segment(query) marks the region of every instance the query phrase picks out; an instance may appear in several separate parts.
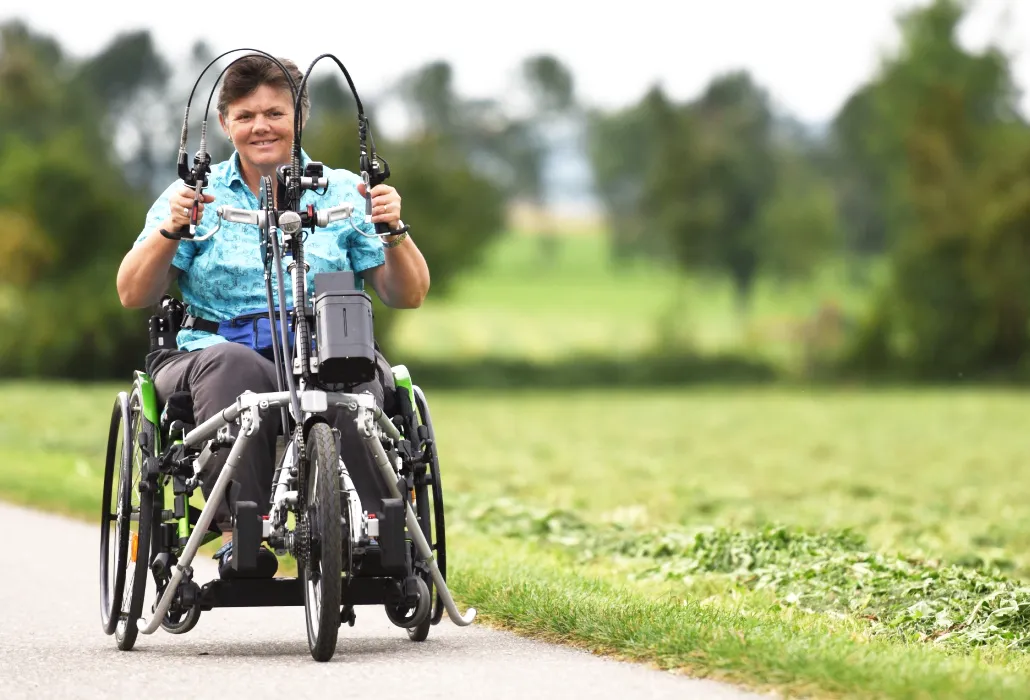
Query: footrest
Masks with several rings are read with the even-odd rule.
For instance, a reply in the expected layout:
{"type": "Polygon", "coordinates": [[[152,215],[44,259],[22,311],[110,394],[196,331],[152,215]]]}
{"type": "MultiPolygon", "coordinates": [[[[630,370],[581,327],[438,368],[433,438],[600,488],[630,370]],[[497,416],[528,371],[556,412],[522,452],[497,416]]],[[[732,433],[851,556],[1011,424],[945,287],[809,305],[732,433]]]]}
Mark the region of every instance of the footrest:
{"type": "Polygon", "coordinates": [[[262,519],[256,503],[248,501],[237,501],[236,506],[236,511],[233,521],[233,545],[232,568],[238,572],[250,571],[256,568],[258,551],[262,538],[262,519]]]}
{"type": "MultiPolygon", "coordinates": [[[[203,612],[215,608],[295,606],[304,606],[304,586],[299,578],[273,578],[269,579],[215,579],[201,586],[198,605],[203,612]]],[[[341,603],[345,605],[379,605],[385,603],[391,591],[395,589],[397,584],[394,578],[356,578],[344,582],[341,603]]]]}
{"type": "Polygon", "coordinates": [[[406,573],[407,567],[407,559],[405,533],[405,502],[399,498],[382,498],[381,503],[381,511],[378,516],[379,526],[379,545],[381,549],[381,557],[380,562],[383,568],[392,573],[406,573]]]}

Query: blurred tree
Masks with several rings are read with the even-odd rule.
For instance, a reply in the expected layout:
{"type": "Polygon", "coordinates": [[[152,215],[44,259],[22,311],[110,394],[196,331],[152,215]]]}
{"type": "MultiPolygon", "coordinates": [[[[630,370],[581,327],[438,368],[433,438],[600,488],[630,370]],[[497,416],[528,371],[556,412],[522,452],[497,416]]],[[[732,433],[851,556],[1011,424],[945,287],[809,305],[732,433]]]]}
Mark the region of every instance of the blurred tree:
{"type": "Polygon", "coordinates": [[[641,210],[648,168],[659,156],[663,141],[658,134],[666,133],[675,108],[659,86],[650,89],[638,104],[616,112],[591,111],[588,116],[588,150],[596,189],[605,211],[611,243],[612,259],[617,269],[625,261],[639,257],[659,257],[667,252],[665,238],[650,228],[641,210]]]}
{"type": "Polygon", "coordinates": [[[87,377],[125,374],[139,363],[147,340],[142,314],[123,313],[112,283],[122,252],[135,235],[146,206],[126,181],[102,125],[104,116],[88,87],[78,80],[78,66],[65,60],[55,41],[30,34],[22,25],[15,23],[0,27],[0,123],[4,137],[0,142],[0,210],[6,212],[0,226],[5,255],[3,280],[11,302],[0,322],[0,374],[87,377]],[[135,326],[132,336],[125,335],[130,326],[135,326]]]}
{"type": "Polygon", "coordinates": [[[863,259],[884,253],[888,245],[888,197],[904,167],[901,149],[891,142],[882,122],[891,119],[890,114],[880,112],[881,104],[870,85],[860,89],[850,97],[833,121],[829,147],[832,157],[831,174],[836,190],[847,249],[863,259]]]}
{"type": "Polygon", "coordinates": [[[1012,371],[1025,361],[1030,317],[1030,261],[1026,227],[1030,222],[1030,173],[1027,169],[1030,134],[1016,112],[1016,96],[1006,57],[993,48],[977,55],[962,48],[956,35],[966,7],[956,0],[940,0],[901,16],[902,49],[864,90],[865,129],[877,134],[864,151],[871,169],[888,185],[878,193],[891,259],[891,278],[855,345],[851,362],[882,370],[892,367],[916,376],[946,378],[992,371],[1012,371]]]}
{"type": "Polygon", "coordinates": [[[560,61],[550,55],[538,55],[527,58],[519,67],[519,86],[528,96],[529,107],[517,116],[507,113],[497,99],[464,100],[455,93],[453,82],[453,69],[444,61],[431,62],[402,78],[395,91],[406,106],[415,134],[432,136],[433,140],[444,143],[467,160],[475,171],[501,188],[508,199],[526,201],[537,207],[542,207],[545,197],[543,190],[545,159],[548,147],[547,131],[556,120],[568,117],[575,112],[576,106],[572,74],[560,61]]]}
{"type": "Polygon", "coordinates": [[[561,186],[549,181],[546,169],[554,164],[548,157],[556,147],[554,140],[559,132],[568,136],[582,128],[584,121],[580,113],[572,72],[556,57],[549,54],[538,54],[526,58],[521,65],[521,81],[530,99],[530,109],[524,117],[515,122],[516,128],[510,131],[512,163],[516,172],[518,186],[513,194],[530,206],[535,213],[536,231],[540,244],[540,256],[543,265],[553,264],[558,234],[551,218],[551,199],[546,191],[547,186],[561,186]]]}
{"type": "Polygon", "coordinates": [[[756,252],[762,268],[772,276],[786,282],[807,281],[824,261],[842,248],[841,233],[842,225],[838,213],[832,184],[821,178],[819,171],[806,154],[787,144],[777,149],[777,173],[775,187],[761,210],[757,226],[761,233],[757,239],[756,252]]]}
{"type": "Polygon", "coordinates": [[[641,256],[674,260],[683,270],[728,274],[734,284],[739,311],[746,312],[755,278],[763,269],[784,279],[805,277],[839,244],[838,223],[832,191],[821,178],[826,166],[820,143],[802,125],[773,113],[767,95],[745,71],[717,76],[698,99],[684,104],[673,104],[659,87],[652,88],[636,106],[614,113],[594,113],[591,118],[591,155],[595,181],[610,223],[616,261],[641,256]]]}
{"type": "Polygon", "coordinates": [[[20,140],[34,143],[46,140],[50,135],[75,123],[78,117],[73,100],[68,91],[65,60],[59,45],[52,39],[34,34],[20,21],[10,21],[0,26],[0,133],[9,136],[17,135],[20,140]]]}
{"type": "Polygon", "coordinates": [[[167,116],[173,111],[166,98],[170,69],[163,58],[158,54],[148,31],[137,31],[118,35],[101,51],[78,66],[74,82],[98,103],[96,111],[104,116],[104,126],[110,135],[121,158],[128,182],[137,183],[142,191],[149,193],[160,186],[156,181],[158,173],[168,169],[167,153],[174,137],[167,127],[167,116]]]}
{"type": "Polygon", "coordinates": [[[162,57],[157,54],[149,32],[144,30],[121,34],[115,37],[108,46],[95,56],[88,59],[78,68],[77,79],[83,81],[84,86],[100,101],[106,111],[113,113],[125,109],[136,95],[145,88],[163,88],[167,82],[170,70],[162,57]]]}
{"type": "Polygon", "coordinates": [[[773,118],[767,97],[746,72],[736,72],[715,78],[701,97],[685,109],[672,112],[660,121],[657,133],[661,140],[656,157],[652,160],[644,182],[643,215],[649,226],[669,237],[670,248],[679,264],[686,269],[707,269],[727,273],[733,281],[739,310],[746,310],[763,251],[772,247],[762,242],[768,232],[761,229],[763,211],[776,189],[777,161],[771,134],[773,118]]]}
{"type": "Polygon", "coordinates": [[[563,115],[575,108],[576,102],[573,77],[571,72],[558,58],[548,54],[539,54],[525,59],[522,65],[522,74],[532,96],[536,113],[543,115],[563,115]]]}
{"type": "Polygon", "coordinates": [[[397,88],[407,108],[415,130],[424,134],[432,133],[457,143],[463,138],[462,121],[463,113],[453,87],[453,72],[449,63],[442,61],[436,61],[425,65],[401,79],[397,88]]]}

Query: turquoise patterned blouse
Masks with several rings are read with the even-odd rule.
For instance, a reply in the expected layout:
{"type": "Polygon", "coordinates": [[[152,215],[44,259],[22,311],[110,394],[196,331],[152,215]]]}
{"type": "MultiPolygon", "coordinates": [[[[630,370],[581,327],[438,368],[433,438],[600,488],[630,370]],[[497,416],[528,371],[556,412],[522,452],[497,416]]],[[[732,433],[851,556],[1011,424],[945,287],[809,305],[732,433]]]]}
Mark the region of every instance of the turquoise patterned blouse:
{"type": "MultiPolygon", "coordinates": [[[[263,262],[261,258],[259,229],[252,225],[223,222],[220,230],[210,239],[203,241],[181,240],[171,264],[179,270],[178,283],[189,314],[214,321],[227,320],[239,315],[267,308],[263,262]]],[[[357,273],[385,263],[385,256],[381,239],[361,235],[354,227],[374,234],[374,224],[364,224],[365,200],[356,189],[361,177],[349,171],[325,166],[324,173],[330,183],[324,195],[307,190],[302,197],[302,205],[311,204],[321,209],[349,202],[355,206],[355,217],[334,222],[325,228],[305,231],[304,252],[309,267],[308,294],[314,293],[313,275],[320,272],[351,271],[357,273]]],[[[218,224],[216,208],[223,205],[237,208],[258,209],[259,198],[245,185],[239,165],[237,151],[229,159],[212,165],[206,192],[214,196],[214,201],[207,204],[196,235],[205,235],[218,224]]],[[[170,184],[148,211],[145,224],[134,245],[138,245],[169,215],[170,197],[182,187],[182,180],[170,184]]],[[[201,331],[184,329],[177,334],[177,345],[184,350],[196,350],[226,340],[220,336],[201,331]]],[[[293,306],[292,281],[287,273],[283,281],[288,306],[293,306]]],[[[273,303],[278,307],[277,279],[273,268],[273,303]]],[[[302,150],[302,168],[311,160],[302,150]]],[[[284,271],[291,257],[283,260],[284,271]]]]}

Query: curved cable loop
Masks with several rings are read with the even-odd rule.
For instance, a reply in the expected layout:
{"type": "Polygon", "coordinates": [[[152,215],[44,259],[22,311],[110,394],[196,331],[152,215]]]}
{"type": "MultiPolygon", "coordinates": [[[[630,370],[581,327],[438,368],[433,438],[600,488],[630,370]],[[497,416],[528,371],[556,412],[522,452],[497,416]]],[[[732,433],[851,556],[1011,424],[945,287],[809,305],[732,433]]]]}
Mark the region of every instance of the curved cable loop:
{"type": "Polygon", "coordinates": [[[378,238],[381,240],[389,236],[399,235],[400,231],[390,231],[382,233],[372,233],[370,234],[357,227],[352,223],[352,219],[360,217],[352,217],[345,219],[343,219],[352,229],[364,237],[369,238],[378,238]]]}

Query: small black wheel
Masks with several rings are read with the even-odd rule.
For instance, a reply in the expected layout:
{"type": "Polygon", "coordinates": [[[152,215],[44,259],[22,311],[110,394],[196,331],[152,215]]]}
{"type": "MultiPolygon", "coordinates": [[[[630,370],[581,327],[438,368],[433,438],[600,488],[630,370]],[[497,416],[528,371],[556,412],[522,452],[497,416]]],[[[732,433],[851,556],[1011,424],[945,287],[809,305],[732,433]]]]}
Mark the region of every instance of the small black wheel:
{"type": "MultiPolygon", "coordinates": [[[[437,441],[425,395],[418,386],[414,386],[415,404],[423,424],[426,426],[431,447],[431,459],[429,465],[429,475],[431,479],[432,501],[432,536],[426,533],[428,541],[432,549],[442,578],[446,581],[446,548],[444,503],[437,441]]],[[[441,621],[444,610],[442,598],[436,590],[430,619],[433,626],[441,621]]],[[[430,573],[426,571],[423,576],[431,591],[435,589],[430,573]]],[[[424,523],[428,523],[428,505],[424,523]]],[[[424,526],[424,532],[429,528],[424,526]]],[[[416,504],[421,509],[420,504],[416,504]]]]}
{"type": "Polygon", "coordinates": [[[339,628],[342,592],[342,558],[341,493],[338,450],[331,428],[325,423],[314,423],[309,432],[305,443],[306,463],[302,465],[305,498],[303,516],[304,522],[298,530],[305,532],[308,539],[307,553],[301,572],[304,594],[308,641],[311,654],[316,661],[329,661],[335,653],[339,628]]]}
{"type": "Polygon", "coordinates": [[[154,498],[150,485],[142,482],[143,462],[142,444],[154,446],[155,427],[143,416],[141,395],[138,385],[129,397],[128,404],[129,447],[127,459],[123,461],[121,478],[128,502],[126,509],[127,517],[124,523],[128,532],[128,552],[124,564],[125,583],[121,597],[117,623],[114,632],[119,650],[128,651],[133,648],[138,634],[137,622],[141,616],[146,587],[150,571],[149,560],[152,527],[155,513],[154,498]]]}
{"type": "Polygon", "coordinates": [[[174,612],[170,610],[166,613],[161,625],[162,629],[172,634],[185,634],[194,628],[199,620],[201,612],[200,607],[195,605],[188,608],[185,612],[179,611],[174,612]]]}
{"type": "Polygon", "coordinates": [[[417,624],[407,628],[407,633],[410,641],[421,642],[427,639],[431,623],[431,605],[432,595],[430,586],[426,584],[425,579],[421,576],[417,577],[419,590],[418,594],[419,598],[418,604],[412,616],[412,620],[418,620],[417,624]]]}
{"type": "MultiPolygon", "coordinates": [[[[414,603],[405,602],[401,599],[402,595],[400,589],[396,590],[395,599],[387,601],[384,607],[388,617],[393,624],[408,629],[409,637],[416,641],[424,641],[412,638],[412,630],[417,630],[428,622],[430,613],[430,595],[429,590],[422,577],[416,575],[407,580],[414,582],[416,589],[414,603]]],[[[424,633],[428,635],[428,625],[424,633]]]]}
{"type": "Polygon", "coordinates": [[[128,524],[130,509],[128,489],[124,487],[124,465],[131,460],[130,449],[128,395],[120,391],[115,401],[111,417],[105,464],[101,519],[100,546],[100,566],[101,620],[104,633],[109,635],[114,633],[118,621],[125,580],[125,564],[129,547],[129,529],[128,524]]]}

